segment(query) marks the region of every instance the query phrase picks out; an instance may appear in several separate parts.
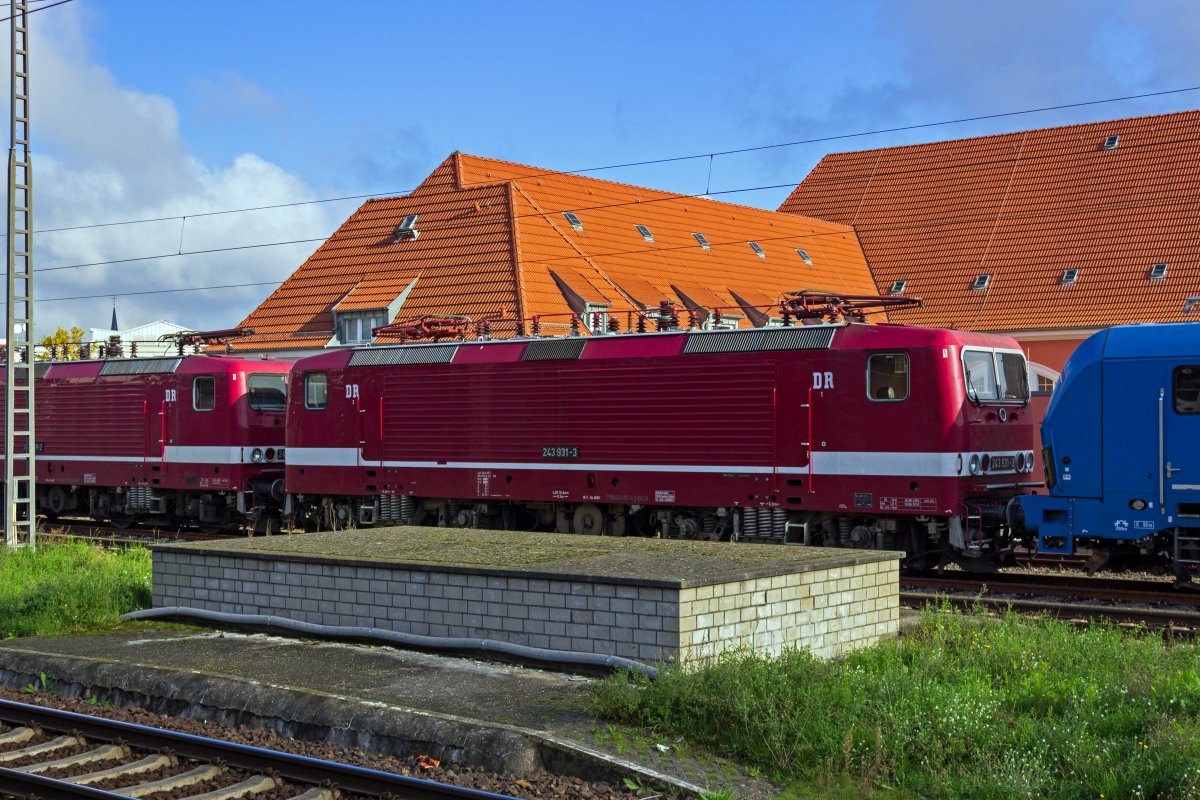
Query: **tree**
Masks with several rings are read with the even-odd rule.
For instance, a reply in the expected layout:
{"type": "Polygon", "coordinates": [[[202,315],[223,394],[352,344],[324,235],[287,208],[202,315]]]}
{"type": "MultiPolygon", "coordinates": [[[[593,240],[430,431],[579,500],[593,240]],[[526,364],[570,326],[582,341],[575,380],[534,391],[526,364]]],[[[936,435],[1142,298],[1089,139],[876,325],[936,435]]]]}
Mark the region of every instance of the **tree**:
{"type": "Polygon", "coordinates": [[[51,347],[55,348],[57,360],[74,360],[80,357],[80,345],[86,332],[81,329],[72,325],[69,331],[60,327],[52,334],[43,338],[38,344],[41,349],[37,360],[46,360],[50,358],[50,351],[51,347]]]}

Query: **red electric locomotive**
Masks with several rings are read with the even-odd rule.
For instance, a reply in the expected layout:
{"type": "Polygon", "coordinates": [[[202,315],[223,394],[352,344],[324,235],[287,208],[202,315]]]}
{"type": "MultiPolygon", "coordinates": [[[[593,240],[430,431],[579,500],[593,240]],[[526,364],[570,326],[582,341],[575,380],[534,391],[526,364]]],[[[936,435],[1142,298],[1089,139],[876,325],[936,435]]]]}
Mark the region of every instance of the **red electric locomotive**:
{"type": "Polygon", "coordinates": [[[993,556],[1003,540],[1003,502],[1031,485],[1033,435],[1025,359],[1016,342],[1008,337],[935,329],[850,323],[748,329],[407,344],[334,351],[302,359],[293,366],[289,398],[287,512],[305,529],[406,523],[905,549],[913,566],[949,556],[993,556]]]}
{"type": "Polygon", "coordinates": [[[38,512],[49,516],[88,516],[123,528],[136,521],[165,525],[192,524],[212,532],[237,528],[245,520],[264,533],[278,529],[284,458],[287,375],[289,363],[205,355],[175,357],[49,362],[36,365],[36,456],[38,512]]]}

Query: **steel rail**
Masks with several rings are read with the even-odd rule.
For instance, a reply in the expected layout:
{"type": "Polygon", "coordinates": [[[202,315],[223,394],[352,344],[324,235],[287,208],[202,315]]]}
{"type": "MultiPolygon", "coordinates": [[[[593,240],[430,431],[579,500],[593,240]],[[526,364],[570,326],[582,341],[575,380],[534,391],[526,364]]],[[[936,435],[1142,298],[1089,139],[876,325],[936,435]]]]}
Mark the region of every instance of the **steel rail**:
{"type": "MultiPolygon", "coordinates": [[[[38,726],[45,729],[74,731],[86,738],[99,741],[119,741],[136,748],[159,751],[169,749],[179,756],[201,761],[220,761],[229,766],[253,772],[271,772],[287,780],[316,786],[333,785],[345,791],[378,796],[389,795],[399,800],[443,800],[447,798],[465,798],[471,800],[509,800],[509,796],[302,756],[104,718],[10,701],[0,700],[0,720],[13,724],[38,726]]],[[[94,798],[108,800],[126,797],[117,793],[102,792],[62,781],[46,785],[60,794],[52,794],[42,788],[28,794],[44,800],[55,798],[94,798]]],[[[9,791],[9,769],[0,769],[0,786],[9,791]]]]}
{"type": "Polygon", "coordinates": [[[1155,629],[1166,629],[1181,635],[1195,636],[1200,633],[1200,612],[1126,606],[1090,605],[1079,603],[1057,603],[1045,601],[979,596],[952,595],[936,592],[923,592],[901,591],[900,596],[901,602],[927,604],[947,602],[957,607],[983,606],[989,609],[1047,613],[1066,619],[1109,620],[1139,623],[1155,629]]]}
{"type": "Polygon", "coordinates": [[[1007,573],[984,575],[951,575],[933,576],[923,575],[901,576],[901,586],[915,589],[986,592],[990,594],[1008,594],[1078,598],[1083,599],[1186,606],[1200,608],[1200,592],[1194,588],[1180,588],[1171,583],[1120,579],[1088,578],[1076,575],[1031,575],[1007,573]]]}

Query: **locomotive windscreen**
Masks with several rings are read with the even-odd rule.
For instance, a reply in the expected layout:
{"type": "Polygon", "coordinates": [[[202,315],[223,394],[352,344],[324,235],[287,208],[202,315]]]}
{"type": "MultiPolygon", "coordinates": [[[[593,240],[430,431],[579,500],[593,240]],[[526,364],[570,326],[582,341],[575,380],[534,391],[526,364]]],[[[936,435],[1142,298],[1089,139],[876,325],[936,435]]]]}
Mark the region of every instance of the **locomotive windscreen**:
{"type": "Polygon", "coordinates": [[[272,373],[268,374],[250,374],[247,381],[250,408],[257,411],[274,412],[282,412],[286,410],[286,388],[287,375],[282,373],[272,373]]]}

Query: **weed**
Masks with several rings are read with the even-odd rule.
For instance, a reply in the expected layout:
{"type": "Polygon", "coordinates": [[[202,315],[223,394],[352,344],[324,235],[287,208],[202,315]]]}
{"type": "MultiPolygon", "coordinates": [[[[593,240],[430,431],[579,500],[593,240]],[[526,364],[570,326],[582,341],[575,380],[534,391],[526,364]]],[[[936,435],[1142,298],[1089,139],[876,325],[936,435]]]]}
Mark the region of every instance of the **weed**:
{"type": "Polygon", "coordinates": [[[35,694],[39,692],[47,693],[53,691],[56,685],[55,681],[47,678],[45,672],[39,672],[38,679],[28,684],[24,688],[24,692],[28,694],[35,694]]]}
{"type": "Polygon", "coordinates": [[[668,666],[652,681],[628,674],[597,681],[592,710],[615,722],[643,727],[740,760],[750,771],[789,784],[819,788],[823,794],[869,797],[883,793],[934,798],[1034,798],[1158,797],[1200,799],[1200,645],[1176,642],[1167,648],[1158,636],[1133,634],[1105,625],[1080,630],[1060,621],[1007,615],[994,619],[936,610],[927,612],[915,634],[827,662],[795,649],[772,657],[736,650],[699,666],[668,666]]]}
{"type": "Polygon", "coordinates": [[[107,626],[117,623],[122,613],[148,607],[151,602],[150,553],[144,548],[110,550],[78,540],[70,540],[64,543],[43,544],[36,548],[0,550],[0,638],[62,633],[107,626]]]}

